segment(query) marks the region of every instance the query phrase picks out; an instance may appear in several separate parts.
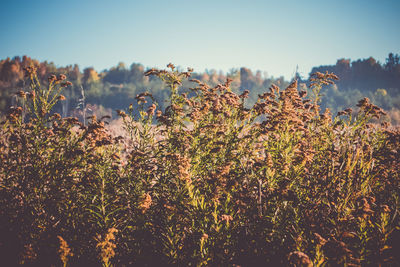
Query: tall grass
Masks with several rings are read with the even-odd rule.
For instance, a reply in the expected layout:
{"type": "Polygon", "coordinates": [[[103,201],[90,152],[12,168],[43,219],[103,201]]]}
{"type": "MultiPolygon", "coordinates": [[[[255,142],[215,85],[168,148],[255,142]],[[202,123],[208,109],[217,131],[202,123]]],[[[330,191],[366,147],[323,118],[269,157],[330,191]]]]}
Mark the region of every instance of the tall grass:
{"type": "Polygon", "coordinates": [[[248,90],[239,95],[232,92],[229,81],[214,87],[193,79],[193,89],[183,91],[182,82],[190,77],[192,70],[180,72],[170,63],[167,70],[150,70],[145,73],[161,78],[170,90],[170,104],[163,112],[149,93],[140,94],[126,111],[117,111],[124,121],[125,137],[114,137],[105,128],[106,118],[91,117],[86,126],[75,118],[64,118],[50,112],[53,106],[64,99],[61,93],[68,84],[63,76],[49,78],[49,87],[43,88],[38,81],[34,66],[27,70],[32,82],[30,92],[18,92],[23,107],[13,107],[2,124],[0,146],[0,251],[2,261],[10,265],[21,264],[44,266],[86,266],[90,265],[117,266],[165,266],[169,265],[188,266],[278,266],[399,265],[400,237],[399,162],[400,132],[385,123],[379,126],[378,121],[384,112],[367,99],[360,100],[356,112],[348,108],[333,118],[328,110],[320,111],[319,103],[323,86],[334,82],[338,78],[332,73],[315,73],[307,91],[298,91],[296,80],[283,90],[274,84],[250,109],[245,106],[248,90]]]}

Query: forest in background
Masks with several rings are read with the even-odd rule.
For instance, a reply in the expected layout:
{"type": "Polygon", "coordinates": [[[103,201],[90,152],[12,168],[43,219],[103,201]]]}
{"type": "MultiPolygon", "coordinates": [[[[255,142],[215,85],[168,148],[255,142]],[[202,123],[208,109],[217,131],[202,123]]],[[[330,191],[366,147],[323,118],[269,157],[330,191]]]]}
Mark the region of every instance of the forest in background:
{"type": "MultiPolygon", "coordinates": [[[[76,64],[58,68],[54,62],[40,62],[27,56],[8,58],[0,61],[0,113],[5,113],[9,106],[17,105],[16,91],[25,90],[29,87],[29,83],[24,75],[24,68],[34,65],[38,68],[38,77],[42,84],[46,85],[51,74],[65,74],[72,84],[64,92],[67,100],[57,106],[55,110],[64,116],[76,116],[81,118],[94,114],[98,116],[110,115],[115,117],[115,110],[119,109],[126,110],[137,95],[145,91],[151,92],[157,101],[160,108],[164,110],[169,94],[161,80],[143,75],[147,69],[141,64],[135,62],[128,67],[122,62],[117,65],[99,73],[93,68],[86,68],[82,70],[76,64]]],[[[368,97],[375,104],[383,108],[388,113],[391,123],[397,126],[400,122],[400,68],[399,55],[390,53],[384,63],[377,62],[373,57],[352,61],[348,59],[339,59],[335,65],[314,67],[310,73],[320,72],[324,73],[328,71],[336,74],[340,79],[336,84],[327,86],[322,93],[324,95],[321,105],[322,109],[329,108],[334,116],[339,111],[351,106],[364,97],[368,97]]],[[[211,70],[200,73],[193,73],[192,77],[214,86],[223,82],[228,78],[233,80],[231,87],[235,93],[241,93],[245,90],[249,90],[249,105],[253,105],[258,96],[273,84],[283,87],[288,86],[290,82],[281,77],[277,78],[271,77],[260,71],[254,72],[247,68],[243,67],[239,69],[232,69],[228,74],[221,71],[211,70]]],[[[306,89],[309,77],[303,77],[297,72],[292,79],[297,79],[300,87],[306,89]]],[[[189,85],[183,87],[189,89],[189,85]]]]}

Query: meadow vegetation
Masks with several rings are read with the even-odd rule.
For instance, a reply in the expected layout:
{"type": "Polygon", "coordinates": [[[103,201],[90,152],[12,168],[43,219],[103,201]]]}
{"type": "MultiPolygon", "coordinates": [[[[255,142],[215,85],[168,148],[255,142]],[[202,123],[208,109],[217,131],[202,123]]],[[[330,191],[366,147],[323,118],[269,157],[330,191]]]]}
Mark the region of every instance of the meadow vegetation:
{"type": "Polygon", "coordinates": [[[124,137],[112,135],[106,128],[108,117],[98,118],[92,115],[86,124],[73,117],[63,117],[51,111],[58,101],[65,101],[64,92],[69,85],[65,75],[50,76],[46,87],[41,85],[34,65],[26,69],[31,82],[29,91],[18,91],[18,105],[11,108],[1,124],[0,156],[0,251],[2,263],[42,266],[256,266],[397,266],[400,261],[400,130],[381,120],[386,113],[367,98],[360,99],[355,110],[348,108],[333,117],[328,109],[320,110],[322,87],[332,85],[339,77],[329,72],[312,74],[308,87],[299,90],[296,79],[284,89],[272,84],[267,92],[258,95],[254,105],[246,103],[251,92],[234,93],[231,88],[231,80],[212,86],[192,77],[192,70],[181,72],[170,63],[167,70],[149,69],[144,75],[163,80],[169,91],[168,102],[162,110],[151,94],[146,92],[136,95],[136,102],[117,112],[124,122],[124,137]],[[182,85],[191,83],[190,90],[182,90],[182,85]]]}
{"type": "MultiPolygon", "coordinates": [[[[169,102],[169,90],[161,80],[156,77],[143,75],[147,68],[136,62],[128,66],[121,62],[115,66],[98,72],[92,66],[81,70],[77,64],[58,68],[54,63],[45,61],[41,62],[27,56],[17,57],[0,60],[0,116],[4,114],[10,105],[15,105],[17,101],[15,93],[21,90],[25,91],[29,90],[29,84],[24,77],[24,69],[34,64],[37,68],[37,75],[42,84],[47,86],[47,76],[64,74],[72,84],[64,93],[67,99],[53,108],[53,112],[58,112],[64,117],[70,116],[78,117],[82,122],[86,116],[95,115],[99,118],[106,115],[115,116],[115,109],[125,109],[136,95],[148,91],[157,99],[159,109],[165,110],[169,102]]],[[[289,85],[291,80],[296,79],[300,90],[304,90],[309,84],[310,74],[318,72],[325,73],[335,73],[341,79],[324,88],[320,105],[322,109],[329,108],[334,116],[338,112],[349,107],[354,108],[358,101],[364,97],[368,97],[372,102],[387,111],[388,117],[393,125],[400,125],[400,56],[390,53],[383,64],[373,58],[353,60],[347,59],[338,59],[336,64],[316,67],[312,69],[310,73],[300,73],[294,69],[292,77],[272,77],[265,72],[259,71],[253,71],[245,67],[230,70],[225,73],[221,71],[211,70],[191,73],[191,77],[199,80],[212,87],[225,82],[227,78],[232,79],[230,89],[237,94],[241,94],[246,90],[250,91],[244,107],[249,108],[256,103],[258,96],[273,84],[285,89],[289,85]]],[[[191,86],[190,82],[183,81],[182,90],[191,86]]]]}

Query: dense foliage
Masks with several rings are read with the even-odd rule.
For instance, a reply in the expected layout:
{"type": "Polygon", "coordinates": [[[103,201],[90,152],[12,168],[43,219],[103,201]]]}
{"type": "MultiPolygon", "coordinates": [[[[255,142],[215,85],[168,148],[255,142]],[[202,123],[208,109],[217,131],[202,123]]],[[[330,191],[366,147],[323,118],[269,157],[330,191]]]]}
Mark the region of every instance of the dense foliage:
{"type": "Polygon", "coordinates": [[[231,80],[213,87],[191,76],[192,71],[178,72],[171,63],[168,70],[148,70],[145,77],[159,78],[166,84],[169,94],[165,110],[161,110],[151,94],[144,92],[136,96],[136,102],[118,113],[124,122],[125,136],[112,136],[106,128],[105,118],[98,119],[93,115],[87,125],[72,117],[63,118],[57,113],[50,113],[59,101],[65,101],[62,91],[68,84],[64,75],[50,76],[46,87],[41,86],[34,67],[26,69],[32,81],[28,92],[18,91],[19,105],[12,108],[2,123],[0,146],[0,248],[2,263],[17,264],[86,266],[90,265],[183,266],[205,265],[226,266],[278,266],[395,265],[399,263],[400,239],[400,131],[385,123],[379,125],[377,120],[385,113],[366,98],[359,100],[357,110],[346,109],[333,119],[329,111],[320,109],[321,90],[324,85],[332,85],[337,78],[334,74],[317,72],[311,76],[309,87],[299,91],[296,80],[283,90],[273,84],[267,92],[259,95],[255,103],[249,107],[246,103],[250,91],[237,94],[231,90],[231,80]],[[192,86],[189,92],[181,88],[190,82],[192,86]]]}

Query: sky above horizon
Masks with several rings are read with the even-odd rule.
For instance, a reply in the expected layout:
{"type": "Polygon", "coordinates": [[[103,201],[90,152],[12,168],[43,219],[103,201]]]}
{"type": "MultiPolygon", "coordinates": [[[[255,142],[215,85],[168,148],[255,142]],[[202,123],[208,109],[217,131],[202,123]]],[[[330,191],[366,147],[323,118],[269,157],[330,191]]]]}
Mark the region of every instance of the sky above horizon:
{"type": "Polygon", "coordinates": [[[334,1],[316,0],[283,0],[279,1],[259,0],[223,0],[183,1],[179,0],[159,1],[153,0],[141,1],[115,0],[79,1],[75,0],[65,1],[54,0],[48,1],[0,0],[0,31],[2,35],[0,43],[0,60],[10,57],[26,55],[39,60],[53,62],[59,67],[77,63],[81,69],[92,66],[99,72],[123,62],[128,66],[133,63],[140,63],[147,67],[163,68],[170,62],[183,68],[190,67],[199,72],[212,69],[228,72],[233,68],[247,67],[254,71],[260,70],[269,76],[291,78],[298,67],[299,73],[306,77],[314,66],[335,64],[338,58],[347,58],[354,60],[367,58],[371,56],[383,63],[390,52],[400,54],[400,17],[397,13],[400,9],[400,0],[338,0],[334,1]]]}

